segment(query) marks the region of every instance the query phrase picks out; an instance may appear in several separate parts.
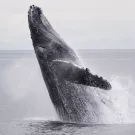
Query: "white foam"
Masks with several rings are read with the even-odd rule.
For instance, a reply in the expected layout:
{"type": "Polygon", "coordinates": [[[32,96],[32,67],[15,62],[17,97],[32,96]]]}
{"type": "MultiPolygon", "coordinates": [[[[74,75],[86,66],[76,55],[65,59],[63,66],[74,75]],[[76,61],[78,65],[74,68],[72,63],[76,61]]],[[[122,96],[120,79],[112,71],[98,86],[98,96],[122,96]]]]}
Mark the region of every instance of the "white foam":
{"type": "Polygon", "coordinates": [[[134,107],[134,104],[133,100],[135,97],[130,91],[133,87],[133,85],[134,85],[130,76],[120,76],[122,77],[115,75],[117,76],[112,76],[112,82],[111,80],[112,90],[107,92],[102,92],[99,94],[102,100],[105,104],[105,107],[102,109],[104,109],[106,122],[104,123],[134,123],[135,121],[135,115],[133,115],[134,110],[135,112],[135,106],[134,108],[130,107],[133,105],[134,107]]]}

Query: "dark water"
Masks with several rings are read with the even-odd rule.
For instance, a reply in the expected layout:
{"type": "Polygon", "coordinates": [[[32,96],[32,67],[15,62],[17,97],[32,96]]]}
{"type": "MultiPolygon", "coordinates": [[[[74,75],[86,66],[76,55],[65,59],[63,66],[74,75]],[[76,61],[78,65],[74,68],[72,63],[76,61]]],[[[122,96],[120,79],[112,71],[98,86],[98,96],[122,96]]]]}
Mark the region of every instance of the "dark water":
{"type": "Polygon", "coordinates": [[[54,121],[55,122],[51,121],[14,121],[12,122],[6,122],[0,123],[0,134],[3,135],[134,135],[135,133],[135,124],[116,125],[97,125],[79,124],[65,123],[54,121]]]}
{"type": "Polygon", "coordinates": [[[106,124],[102,125],[77,124],[57,122],[58,119],[53,106],[48,95],[47,89],[45,87],[38,64],[35,57],[34,53],[31,51],[0,51],[0,135],[64,135],[126,135],[135,135],[135,124],[127,124],[130,123],[135,123],[135,71],[135,50],[80,50],[79,53],[84,64],[93,72],[101,75],[105,77],[111,81],[113,88],[108,94],[105,100],[110,100],[107,104],[108,110],[104,110],[108,113],[105,116],[107,117],[106,124]],[[54,121],[47,121],[49,120],[56,120],[54,121]],[[108,123],[112,123],[109,126],[108,123]],[[118,125],[113,123],[118,123],[118,125]],[[44,121],[41,119],[45,119],[44,121]]]}

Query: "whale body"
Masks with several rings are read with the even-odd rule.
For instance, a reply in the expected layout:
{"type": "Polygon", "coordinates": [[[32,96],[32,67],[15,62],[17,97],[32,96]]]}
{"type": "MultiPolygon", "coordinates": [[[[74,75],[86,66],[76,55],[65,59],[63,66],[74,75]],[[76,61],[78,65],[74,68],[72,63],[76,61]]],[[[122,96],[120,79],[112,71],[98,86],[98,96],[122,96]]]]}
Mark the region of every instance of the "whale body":
{"type": "Polygon", "coordinates": [[[33,5],[30,8],[28,12],[28,21],[32,40],[34,49],[41,69],[42,75],[46,85],[52,102],[58,114],[59,118],[63,121],[69,122],[86,123],[99,123],[100,117],[102,114],[100,110],[99,100],[96,95],[97,90],[93,88],[99,88],[105,90],[110,90],[111,86],[109,82],[101,77],[92,74],[88,68],[84,68],[78,57],[73,49],[67,45],[55,31],[50,24],[46,18],[43,14],[42,10],[40,8],[33,5]]]}

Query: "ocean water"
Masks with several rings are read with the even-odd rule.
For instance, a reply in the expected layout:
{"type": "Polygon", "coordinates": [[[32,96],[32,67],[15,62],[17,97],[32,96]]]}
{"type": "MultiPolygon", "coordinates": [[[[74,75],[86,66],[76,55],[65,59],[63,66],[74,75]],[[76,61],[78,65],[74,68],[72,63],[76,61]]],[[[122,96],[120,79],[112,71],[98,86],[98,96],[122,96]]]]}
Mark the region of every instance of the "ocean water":
{"type": "Polygon", "coordinates": [[[59,120],[56,113],[54,108],[50,100],[47,90],[43,81],[37,60],[33,51],[0,51],[0,135],[26,135],[28,134],[37,135],[67,134],[90,135],[88,134],[101,135],[110,135],[121,134],[119,135],[134,134],[135,132],[134,126],[135,120],[135,71],[134,73],[135,65],[135,50],[77,50],[78,53],[85,66],[89,68],[94,74],[102,75],[102,76],[110,81],[112,85],[112,90],[108,92],[102,90],[99,94],[101,100],[105,105],[107,107],[102,108],[105,115],[103,118],[105,119],[105,123],[95,125],[71,123],[66,123],[58,122],[59,120]]]}
{"type": "Polygon", "coordinates": [[[119,124],[107,125],[94,125],[82,124],[64,123],[56,121],[12,121],[14,122],[10,122],[6,123],[7,122],[0,123],[0,134],[3,135],[134,135],[135,133],[135,128],[134,130],[135,124],[119,124]]]}

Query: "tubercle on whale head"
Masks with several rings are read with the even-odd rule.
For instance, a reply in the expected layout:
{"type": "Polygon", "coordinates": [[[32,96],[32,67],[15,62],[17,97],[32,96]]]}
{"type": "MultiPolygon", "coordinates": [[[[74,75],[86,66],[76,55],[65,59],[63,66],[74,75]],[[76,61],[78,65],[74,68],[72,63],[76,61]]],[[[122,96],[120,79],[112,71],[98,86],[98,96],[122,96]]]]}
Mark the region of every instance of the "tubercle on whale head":
{"type": "Polygon", "coordinates": [[[32,9],[33,11],[33,8],[37,8],[38,14],[42,14],[42,9],[34,5],[31,5],[29,9],[32,9]]]}

